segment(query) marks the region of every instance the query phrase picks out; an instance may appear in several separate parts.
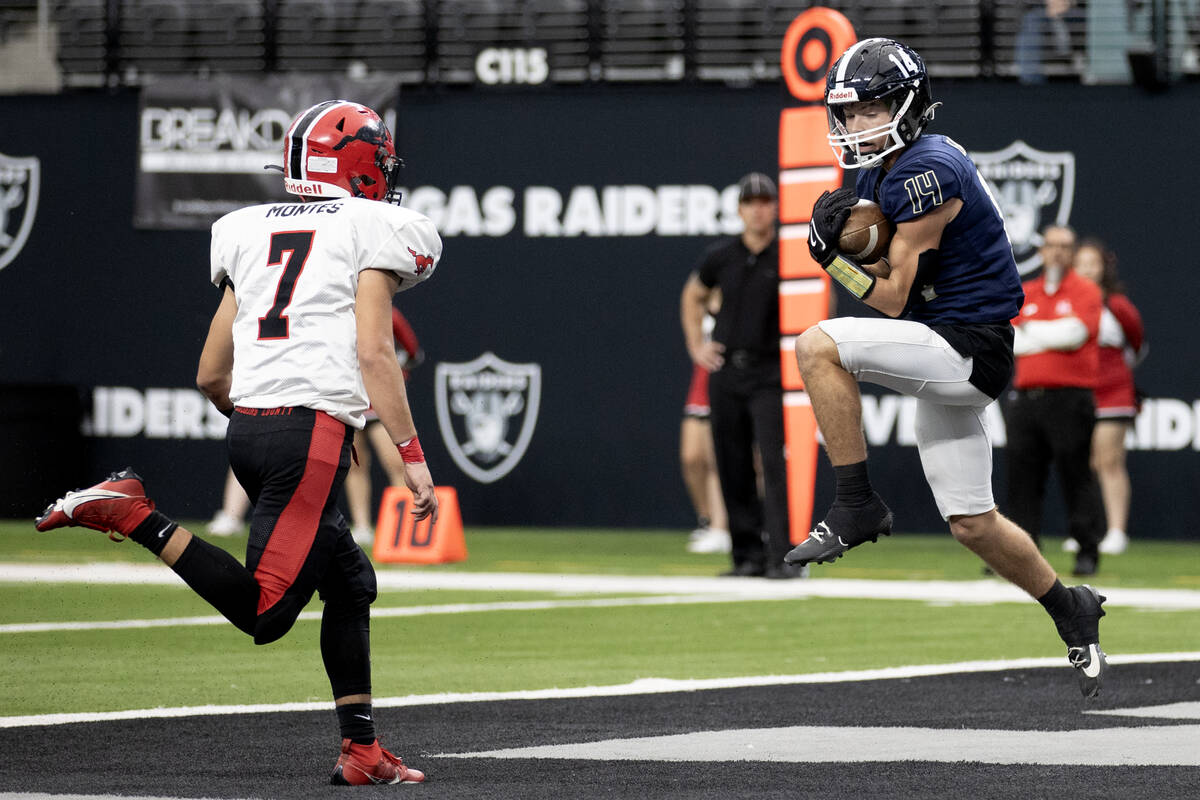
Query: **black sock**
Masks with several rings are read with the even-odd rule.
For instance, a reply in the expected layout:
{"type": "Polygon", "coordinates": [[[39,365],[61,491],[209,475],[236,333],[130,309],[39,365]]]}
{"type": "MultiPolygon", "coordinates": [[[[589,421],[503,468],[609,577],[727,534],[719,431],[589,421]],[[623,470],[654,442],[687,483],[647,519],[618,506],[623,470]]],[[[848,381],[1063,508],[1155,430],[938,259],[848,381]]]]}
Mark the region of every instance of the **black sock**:
{"type": "Polygon", "coordinates": [[[1038,600],[1056,622],[1069,618],[1076,611],[1077,601],[1075,595],[1057,578],[1052,587],[1038,600]]]}
{"type": "Polygon", "coordinates": [[[349,703],[335,706],[342,739],[349,739],[356,744],[369,745],[376,740],[376,735],[371,703],[349,703]]]}
{"type": "Polygon", "coordinates": [[[147,548],[156,556],[160,555],[172,534],[179,525],[158,511],[151,511],[149,515],[129,534],[129,538],[147,548]]]}
{"type": "Polygon", "coordinates": [[[867,470],[866,460],[856,463],[833,467],[836,479],[836,502],[843,505],[854,507],[860,507],[866,505],[871,501],[873,494],[867,470]]]}

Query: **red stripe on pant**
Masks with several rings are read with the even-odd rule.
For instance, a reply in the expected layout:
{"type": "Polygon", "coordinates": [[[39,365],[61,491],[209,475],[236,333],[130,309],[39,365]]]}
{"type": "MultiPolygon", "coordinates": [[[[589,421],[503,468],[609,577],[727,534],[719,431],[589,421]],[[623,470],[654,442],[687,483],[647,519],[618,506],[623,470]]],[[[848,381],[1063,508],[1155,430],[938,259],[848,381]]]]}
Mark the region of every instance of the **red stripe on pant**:
{"type": "Polygon", "coordinates": [[[323,412],[316,412],[305,470],[293,496],[278,518],[254,574],[260,588],[257,613],[261,615],[279,601],[298,576],[312,547],[339,464],[342,446],[346,435],[346,425],[323,412]]]}

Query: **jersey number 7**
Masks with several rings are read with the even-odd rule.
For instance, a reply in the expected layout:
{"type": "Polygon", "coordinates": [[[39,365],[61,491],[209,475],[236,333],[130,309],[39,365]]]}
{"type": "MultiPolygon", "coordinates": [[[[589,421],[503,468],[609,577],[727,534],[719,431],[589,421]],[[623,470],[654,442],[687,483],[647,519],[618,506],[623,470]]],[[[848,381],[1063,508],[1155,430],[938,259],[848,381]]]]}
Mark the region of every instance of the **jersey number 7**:
{"type": "Polygon", "coordinates": [[[296,284],[311,250],[315,231],[274,232],[271,237],[268,267],[283,266],[283,271],[276,290],[273,305],[266,315],[259,318],[259,340],[270,340],[287,339],[289,335],[289,318],[283,314],[292,299],[296,284]]]}

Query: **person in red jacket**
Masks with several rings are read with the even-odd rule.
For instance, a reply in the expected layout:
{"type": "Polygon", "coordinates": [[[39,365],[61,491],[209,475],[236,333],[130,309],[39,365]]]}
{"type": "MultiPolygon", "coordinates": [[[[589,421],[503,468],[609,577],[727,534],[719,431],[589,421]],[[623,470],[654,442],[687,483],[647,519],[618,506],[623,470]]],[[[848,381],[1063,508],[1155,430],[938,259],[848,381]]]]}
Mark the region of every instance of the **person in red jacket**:
{"type": "Polygon", "coordinates": [[[1016,370],[1005,408],[1009,516],[1040,543],[1045,488],[1051,464],[1055,466],[1066,504],[1069,536],[1079,543],[1074,575],[1093,575],[1097,569],[1104,528],[1103,509],[1098,483],[1091,467],[1091,443],[1095,421],[1094,391],[1099,375],[1098,334],[1102,304],[1100,288],[1071,270],[1076,243],[1074,230],[1057,224],[1044,229],[1042,251],[1043,275],[1024,283],[1025,302],[1014,322],[1016,370]]]}
{"type": "MultiPolygon", "coordinates": [[[[1131,486],[1126,464],[1125,438],[1138,412],[1138,402],[1132,369],[1145,354],[1144,328],[1139,312],[1126,295],[1117,274],[1116,255],[1100,239],[1090,238],[1082,241],[1075,255],[1074,271],[1100,286],[1104,302],[1099,329],[1099,380],[1095,393],[1097,419],[1092,441],[1092,466],[1098,477],[1107,519],[1107,531],[1099,547],[1101,554],[1121,554],[1128,546],[1127,527],[1131,492],[1131,486]]],[[[1069,552],[1078,551],[1078,544],[1069,538],[1064,545],[1069,552]]]]}

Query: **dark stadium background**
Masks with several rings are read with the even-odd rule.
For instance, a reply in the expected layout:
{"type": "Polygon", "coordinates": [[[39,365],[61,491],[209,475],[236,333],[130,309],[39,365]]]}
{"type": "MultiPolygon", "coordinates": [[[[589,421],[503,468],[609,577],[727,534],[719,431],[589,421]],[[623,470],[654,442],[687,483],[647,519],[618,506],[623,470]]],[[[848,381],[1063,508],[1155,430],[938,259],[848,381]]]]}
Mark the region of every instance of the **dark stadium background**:
{"type": "MultiPolygon", "coordinates": [[[[260,4],[235,4],[228,40],[208,40],[203,24],[172,40],[157,16],[101,19],[128,4],[57,6],[64,92],[0,95],[0,154],[39,157],[43,171],[36,223],[21,255],[0,272],[0,435],[7,447],[0,471],[0,517],[33,515],[67,485],[86,485],[115,467],[136,466],[165,510],[180,517],[207,517],[218,506],[225,458],[220,440],[80,437],[77,415],[91,408],[94,387],[189,389],[216,292],[207,283],[207,232],[135,229],[139,94],[158,71],[185,77],[221,64],[242,75],[266,68],[344,72],[351,41],[366,41],[366,16],[324,25],[332,4],[266,3],[282,16],[251,59],[233,52],[260,4]],[[297,15],[310,6],[316,22],[306,43],[297,15]],[[131,48],[157,29],[156,50],[131,48]]],[[[710,236],[524,237],[518,228],[503,237],[447,235],[445,261],[434,282],[398,299],[422,339],[429,361],[412,376],[411,395],[435,478],[458,489],[466,525],[691,527],[692,519],[677,466],[678,422],[689,370],[678,322],[678,290],[710,236]],[[512,472],[492,484],[478,484],[455,466],[437,432],[433,378],[438,362],[467,362],[488,350],[511,362],[540,364],[543,377],[541,409],[530,447],[512,472]]],[[[747,170],[775,171],[779,111],[788,100],[769,60],[792,5],[769,3],[760,28],[748,18],[727,31],[755,57],[719,81],[705,35],[719,36],[714,3],[678,4],[563,4],[606,23],[586,27],[590,49],[569,57],[551,44],[551,80],[533,89],[472,85],[470,41],[453,42],[454,31],[502,22],[504,3],[489,17],[468,4],[445,3],[411,31],[427,71],[409,71],[405,45],[363,47],[370,64],[404,73],[396,132],[409,186],[513,187],[552,186],[565,198],[574,186],[732,185],[747,170]],[[620,73],[621,62],[659,63],[681,41],[682,73],[620,73]],[[590,58],[600,71],[570,73],[590,58]]],[[[1193,266],[1200,239],[1191,200],[1198,159],[1186,124],[1200,116],[1200,85],[1178,79],[1164,92],[1141,71],[1126,85],[1083,85],[1077,62],[1047,60],[1048,84],[1026,85],[1012,81],[1013,36],[1020,10],[1012,3],[987,4],[981,40],[953,2],[937,26],[923,3],[890,16],[871,6],[845,8],[863,35],[902,35],[928,56],[941,109],[932,130],[952,135],[973,152],[1000,150],[1018,139],[1041,151],[1074,153],[1077,174],[1070,222],[1084,234],[1102,234],[1119,252],[1123,277],[1146,320],[1152,350],[1137,379],[1149,398],[1166,398],[1183,418],[1146,419],[1146,430],[1174,435],[1173,449],[1132,451],[1133,525],[1138,536],[1185,537],[1200,521],[1196,507],[1178,501],[1195,491],[1194,462],[1200,443],[1199,377],[1191,364],[1193,266]]],[[[899,506],[897,528],[916,532],[942,529],[912,449],[893,436],[872,451],[872,473],[899,506]]],[[[190,19],[210,12],[194,2],[157,10],[190,19]]],[[[514,31],[498,28],[474,42],[510,41],[514,31]]],[[[818,505],[830,492],[824,464],[818,475],[818,505]]],[[[997,448],[998,497],[1003,497],[1003,450],[997,448]]],[[[529,6],[539,25],[550,17],[529,6]]],[[[356,3],[360,16],[379,8],[356,3]]]]}

